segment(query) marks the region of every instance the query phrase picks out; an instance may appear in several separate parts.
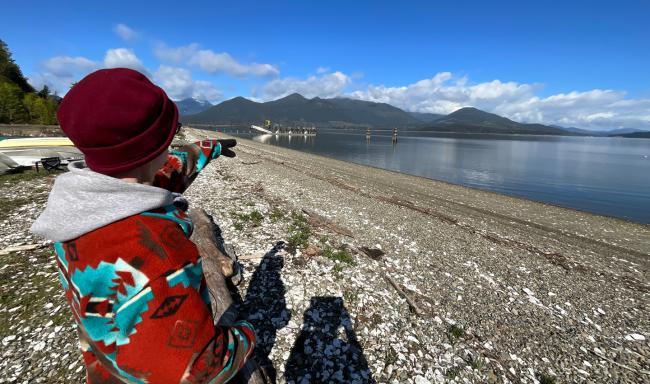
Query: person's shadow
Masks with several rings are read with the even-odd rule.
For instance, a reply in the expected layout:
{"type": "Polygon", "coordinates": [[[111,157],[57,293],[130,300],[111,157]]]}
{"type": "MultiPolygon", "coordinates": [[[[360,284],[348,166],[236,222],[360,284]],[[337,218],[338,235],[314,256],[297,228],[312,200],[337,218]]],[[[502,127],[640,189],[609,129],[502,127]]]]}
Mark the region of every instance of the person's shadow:
{"type": "Polygon", "coordinates": [[[286,307],[285,294],[286,290],[280,276],[284,263],[284,258],[276,254],[284,247],[284,242],[278,242],[270,251],[265,254],[250,281],[246,296],[243,302],[237,293],[235,297],[240,318],[248,321],[254,326],[257,339],[257,343],[254,353],[255,359],[265,374],[272,382],[276,382],[276,371],[269,356],[276,340],[277,331],[287,325],[292,314],[286,307]]]}
{"type": "Polygon", "coordinates": [[[310,306],[304,314],[304,321],[302,329],[293,346],[285,366],[285,379],[288,384],[317,383],[348,383],[352,382],[361,383],[375,383],[362,349],[358,341],[349,315],[340,297],[324,296],[326,297],[311,297],[310,306]]]}

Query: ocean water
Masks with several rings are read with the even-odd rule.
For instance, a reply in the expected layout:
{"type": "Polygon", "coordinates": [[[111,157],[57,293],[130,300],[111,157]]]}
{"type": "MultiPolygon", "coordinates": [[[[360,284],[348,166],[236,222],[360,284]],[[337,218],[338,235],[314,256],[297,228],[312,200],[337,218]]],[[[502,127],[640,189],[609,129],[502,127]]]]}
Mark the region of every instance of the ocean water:
{"type": "Polygon", "coordinates": [[[401,133],[396,144],[392,144],[390,132],[374,132],[368,142],[363,132],[321,130],[316,137],[277,136],[253,134],[247,129],[225,131],[230,134],[253,139],[265,143],[299,150],[343,160],[510,195],[619,218],[650,224],[650,139],[508,135],[472,135],[401,133]]]}

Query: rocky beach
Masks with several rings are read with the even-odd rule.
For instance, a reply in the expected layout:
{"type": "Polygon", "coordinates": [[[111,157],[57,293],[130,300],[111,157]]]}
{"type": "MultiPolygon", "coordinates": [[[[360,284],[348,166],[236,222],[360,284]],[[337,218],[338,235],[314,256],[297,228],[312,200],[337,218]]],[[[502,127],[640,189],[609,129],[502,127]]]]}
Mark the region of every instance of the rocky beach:
{"type": "MultiPolygon", "coordinates": [[[[241,315],[255,325],[258,336],[257,360],[280,382],[409,383],[642,383],[650,381],[650,226],[639,224],[345,162],[240,139],[235,159],[220,158],[206,168],[186,194],[193,208],[203,208],[213,217],[244,268],[244,281],[239,287],[241,315]]],[[[29,234],[28,228],[44,207],[55,175],[26,174],[0,176],[0,383],[29,382],[68,383],[83,382],[84,374],[74,328],[57,278],[51,245],[29,234]]],[[[188,141],[224,134],[188,129],[184,132],[188,141]]]]}

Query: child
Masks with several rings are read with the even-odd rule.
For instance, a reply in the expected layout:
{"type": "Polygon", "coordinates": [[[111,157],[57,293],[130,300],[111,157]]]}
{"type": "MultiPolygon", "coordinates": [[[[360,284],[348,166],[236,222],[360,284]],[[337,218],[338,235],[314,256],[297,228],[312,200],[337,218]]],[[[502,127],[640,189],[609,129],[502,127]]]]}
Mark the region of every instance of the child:
{"type": "Polygon", "coordinates": [[[231,326],[214,326],[209,297],[197,248],[190,240],[192,224],[187,214],[187,201],[180,195],[209,161],[223,155],[233,157],[234,140],[207,140],[168,153],[168,148],[178,129],[178,112],[175,105],[162,90],[137,71],[120,68],[99,70],[89,75],[73,86],[61,103],[57,116],[63,131],[85,155],[85,162],[70,163],[69,171],[56,179],[45,210],[32,226],[32,231],[55,242],[59,275],[78,330],[89,383],[223,383],[233,377],[251,355],[255,344],[254,329],[247,322],[238,322],[231,326]]]}

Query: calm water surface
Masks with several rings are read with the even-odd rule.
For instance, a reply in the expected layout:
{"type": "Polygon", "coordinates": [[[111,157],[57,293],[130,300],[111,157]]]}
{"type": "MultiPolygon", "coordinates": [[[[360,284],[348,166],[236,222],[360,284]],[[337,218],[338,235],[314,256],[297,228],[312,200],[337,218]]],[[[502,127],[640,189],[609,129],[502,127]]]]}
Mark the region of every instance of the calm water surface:
{"type": "Polygon", "coordinates": [[[405,133],[400,135],[398,143],[393,146],[389,133],[373,134],[369,142],[362,133],[320,130],[316,137],[261,136],[252,134],[245,130],[226,130],[231,134],[267,143],[348,161],[526,198],[643,223],[650,223],[650,140],[642,139],[533,136],[501,135],[453,135],[405,133]]]}

